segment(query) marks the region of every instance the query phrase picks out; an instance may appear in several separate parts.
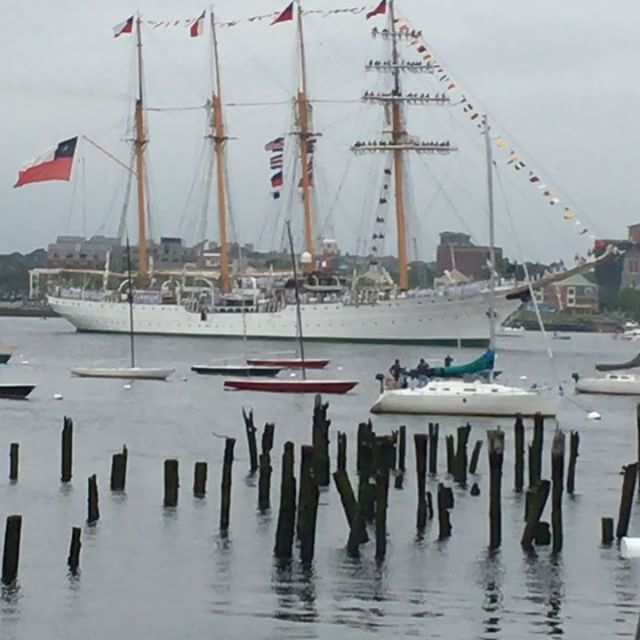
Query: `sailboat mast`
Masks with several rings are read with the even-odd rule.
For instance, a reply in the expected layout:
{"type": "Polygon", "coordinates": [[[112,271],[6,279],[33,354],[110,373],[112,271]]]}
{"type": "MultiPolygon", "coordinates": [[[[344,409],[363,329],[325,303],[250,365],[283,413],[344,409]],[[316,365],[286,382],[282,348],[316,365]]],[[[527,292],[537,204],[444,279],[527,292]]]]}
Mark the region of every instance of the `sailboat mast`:
{"type": "Polygon", "coordinates": [[[128,286],[127,300],[129,308],[129,326],[130,348],[131,367],[135,369],[135,353],[134,330],[133,298],[133,288],[131,270],[131,265],[130,246],[128,234],[126,240],[127,262],[128,286]]]}
{"type": "Polygon", "coordinates": [[[495,316],[494,303],[495,281],[495,230],[494,207],[493,180],[493,163],[489,123],[488,116],[484,115],[484,133],[486,154],[487,174],[487,184],[489,219],[489,248],[490,270],[489,280],[490,298],[489,316],[490,318],[490,348],[495,350],[495,316]]]}
{"type": "Polygon", "coordinates": [[[139,13],[136,20],[137,54],[138,80],[138,93],[135,106],[135,137],[134,141],[136,166],[137,199],[138,207],[138,238],[139,252],[138,279],[140,284],[144,284],[147,280],[148,270],[148,262],[146,234],[144,176],[144,152],[147,142],[145,137],[143,107],[143,77],[142,54],[141,19],[139,13]]]}
{"type": "Polygon", "coordinates": [[[401,95],[399,59],[396,32],[394,6],[394,0],[389,0],[389,13],[392,50],[393,87],[391,104],[392,118],[392,143],[395,147],[393,153],[393,164],[397,236],[397,243],[399,270],[399,286],[401,290],[409,289],[408,276],[406,225],[404,198],[403,165],[403,150],[399,147],[403,142],[404,134],[402,124],[401,104],[399,100],[401,95]]]}
{"type": "Polygon", "coordinates": [[[211,25],[214,78],[214,87],[212,107],[213,111],[212,132],[210,137],[214,140],[216,175],[218,216],[220,243],[220,264],[221,288],[226,293],[230,292],[229,256],[228,251],[225,179],[224,148],[226,140],[222,110],[221,91],[221,83],[218,50],[218,45],[213,11],[210,11],[210,19],[211,25]]]}
{"type": "Polygon", "coordinates": [[[299,342],[299,348],[301,360],[302,372],[303,380],[306,380],[306,375],[304,349],[304,344],[302,324],[300,298],[298,288],[298,283],[296,261],[290,223],[287,219],[287,232],[292,263],[295,296],[296,308],[296,312],[297,334],[299,342]]]}
{"type": "Polygon", "coordinates": [[[302,9],[299,1],[297,7],[297,31],[299,44],[300,64],[300,84],[297,95],[298,121],[299,131],[302,193],[303,197],[304,221],[305,251],[312,256],[314,255],[313,228],[313,215],[311,197],[311,182],[310,178],[308,156],[310,131],[309,130],[310,122],[309,105],[307,95],[307,84],[305,51],[302,24],[302,9]]]}

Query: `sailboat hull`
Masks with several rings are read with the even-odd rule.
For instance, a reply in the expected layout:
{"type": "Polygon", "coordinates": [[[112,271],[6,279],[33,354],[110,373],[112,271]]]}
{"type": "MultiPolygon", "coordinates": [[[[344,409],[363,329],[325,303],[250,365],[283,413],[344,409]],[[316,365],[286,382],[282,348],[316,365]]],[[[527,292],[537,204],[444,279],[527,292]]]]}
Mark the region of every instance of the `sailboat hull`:
{"type": "Polygon", "coordinates": [[[16,349],[13,347],[0,346],[0,364],[7,364],[16,349]]]}
{"type": "Polygon", "coordinates": [[[172,369],[130,367],[123,367],[121,368],[77,368],[71,370],[72,375],[77,377],[94,378],[112,378],[132,380],[134,379],[145,380],[165,380],[175,371],[172,369]]]}
{"type": "Polygon", "coordinates": [[[26,399],[34,389],[36,385],[18,384],[0,383],[0,398],[5,399],[26,399]]]}
{"type": "MultiPolygon", "coordinates": [[[[368,305],[356,305],[337,303],[302,304],[302,319],[305,341],[331,341],[364,343],[438,344],[443,345],[488,346],[487,312],[491,305],[495,308],[497,324],[504,321],[519,305],[519,300],[507,300],[496,292],[491,304],[491,296],[487,291],[465,297],[438,295],[391,300],[368,305]]],[[[206,318],[179,305],[134,304],[135,334],[149,334],[224,337],[242,337],[245,322],[247,338],[274,339],[289,339],[296,334],[296,317],[295,306],[291,305],[278,312],[253,312],[244,314],[231,312],[208,314],[206,318]]],[[[79,331],[125,333],[129,331],[128,304],[119,302],[84,300],[49,296],[49,304],[53,310],[68,321],[79,331]]]]}
{"type": "Polygon", "coordinates": [[[310,393],[343,394],[353,389],[358,383],[357,381],[333,380],[257,380],[245,379],[243,380],[225,380],[224,385],[224,389],[268,392],[291,393],[310,393]]]}

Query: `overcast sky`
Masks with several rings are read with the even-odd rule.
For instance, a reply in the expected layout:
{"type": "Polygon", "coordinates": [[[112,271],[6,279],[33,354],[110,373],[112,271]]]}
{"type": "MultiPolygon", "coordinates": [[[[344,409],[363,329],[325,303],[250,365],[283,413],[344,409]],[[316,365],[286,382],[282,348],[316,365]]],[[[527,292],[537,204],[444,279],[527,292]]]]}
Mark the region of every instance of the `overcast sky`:
{"type": "MultiPolygon", "coordinates": [[[[489,112],[494,127],[561,198],[562,205],[552,208],[522,175],[505,166],[505,151],[495,150],[500,177],[496,179],[497,239],[509,256],[549,260],[585,252],[594,241],[562,218],[563,205],[570,206],[595,236],[622,237],[628,224],[640,221],[637,211],[640,135],[637,69],[640,65],[640,5],[630,0],[539,0],[535,3],[500,0],[396,0],[397,11],[419,30],[454,80],[489,112]]],[[[47,148],[72,135],[85,133],[126,161],[129,153],[126,140],[134,92],[134,37],[112,38],[111,27],[139,9],[145,20],[184,20],[202,12],[201,0],[139,0],[137,7],[124,0],[4,0],[0,34],[0,116],[3,152],[0,161],[0,253],[45,246],[59,234],[115,234],[123,205],[126,173],[87,144],[78,147],[72,182],[36,184],[13,190],[18,168],[47,148]]],[[[384,58],[384,44],[371,38],[370,29],[384,19],[342,14],[328,17],[309,15],[304,20],[315,129],[323,133],[316,154],[317,227],[337,239],[342,248],[353,252],[359,240],[369,246],[385,159],[353,157],[348,148],[357,139],[373,139],[383,123],[381,109],[357,102],[364,89],[384,89],[383,79],[362,69],[368,58],[384,58]]],[[[296,87],[294,23],[270,26],[264,21],[219,30],[225,103],[269,103],[262,106],[228,106],[225,116],[230,137],[229,174],[233,221],[232,238],[266,247],[278,244],[285,214],[301,220],[300,204],[285,197],[277,203],[270,199],[268,159],[263,143],[292,129],[290,99],[296,87]]],[[[410,161],[410,227],[419,257],[433,259],[439,230],[467,230],[479,244],[487,241],[486,200],[482,139],[458,107],[440,110],[411,107],[408,116],[409,130],[427,139],[451,139],[461,150],[448,159],[420,157],[410,161]]],[[[201,110],[148,113],[151,210],[155,235],[184,235],[190,242],[203,234],[203,202],[206,180],[205,113],[201,110]]],[[[207,38],[189,39],[186,27],[155,29],[143,29],[147,107],[195,107],[204,104],[210,90],[207,38]]],[[[233,20],[282,9],[287,0],[221,0],[215,7],[218,20],[233,20]]],[[[375,5],[375,0],[306,0],[305,10],[375,5]]],[[[407,89],[420,92],[443,90],[436,78],[408,77],[407,89]]],[[[209,211],[206,236],[215,238],[214,213],[209,211]]],[[[394,253],[395,235],[389,227],[385,250],[394,253]]],[[[419,60],[413,49],[402,46],[406,60],[419,60]]],[[[134,236],[133,200],[129,225],[134,236]]]]}

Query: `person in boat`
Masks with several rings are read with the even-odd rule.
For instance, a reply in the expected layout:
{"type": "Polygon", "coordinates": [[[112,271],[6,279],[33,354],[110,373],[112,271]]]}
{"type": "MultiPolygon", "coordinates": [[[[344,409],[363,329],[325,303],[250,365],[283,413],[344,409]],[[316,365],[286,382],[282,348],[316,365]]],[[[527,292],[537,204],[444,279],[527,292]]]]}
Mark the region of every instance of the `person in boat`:
{"type": "Polygon", "coordinates": [[[416,367],[416,372],[418,377],[425,377],[429,375],[430,369],[429,365],[424,358],[420,358],[419,362],[416,367]]]}
{"type": "Polygon", "coordinates": [[[389,372],[397,384],[398,380],[399,382],[400,377],[403,372],[403,368],[400,363],[399,359],[395,359],[394,363],[392,365],[389,369],[389,372]]]}

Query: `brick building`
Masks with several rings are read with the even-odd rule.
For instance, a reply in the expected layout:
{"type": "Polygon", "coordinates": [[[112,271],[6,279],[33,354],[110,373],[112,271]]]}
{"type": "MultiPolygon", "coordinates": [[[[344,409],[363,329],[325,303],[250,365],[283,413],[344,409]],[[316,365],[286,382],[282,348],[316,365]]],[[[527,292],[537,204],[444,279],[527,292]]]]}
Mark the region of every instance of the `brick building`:
{"type": "MultiPolygon", "coordinates": [[[[440,233],[440,243],[437,248],[436,261],[436,275],[441,276],[447,271],[452,272],[457,271],[473,281],[488,279],[488,267],[490,255],[490,247],[473,245],[469,234],[447,231],[440,233]]],[[[502,248],[495,247],[494,252],[497,266],[502,262],[502,248]]]]}

